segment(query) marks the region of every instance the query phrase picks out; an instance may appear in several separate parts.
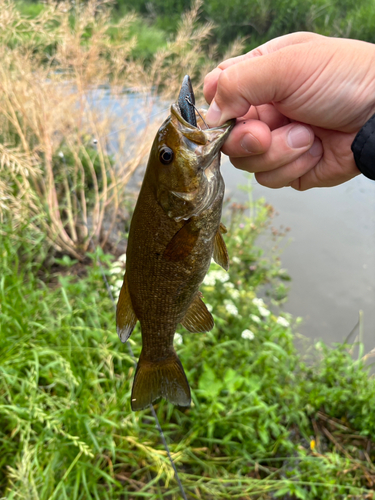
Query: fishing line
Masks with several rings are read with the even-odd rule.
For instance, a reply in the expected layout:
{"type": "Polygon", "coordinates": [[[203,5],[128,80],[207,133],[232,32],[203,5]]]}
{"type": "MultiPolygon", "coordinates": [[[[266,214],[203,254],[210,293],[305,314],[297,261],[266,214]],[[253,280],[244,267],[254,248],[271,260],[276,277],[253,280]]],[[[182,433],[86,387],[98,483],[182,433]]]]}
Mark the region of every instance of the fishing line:
{"type": "MultiPolygon", "coordinates": [[[[183,486],[181,481],[175,464],[173,459],[158,417],[152,404],[150,404],[149,407],[154,418],[156,426],[156,428],[160,434],[161,440],[165,449],[172,468],[173,469],[175,478],[180,490],[183,500],[188,500],[183,486]]],[[[101,274],[110,299],[113,305],[116,314],[116,304],[101,261],[99,257],[96,255],[100,270],[101,274]]],[[[137,361],[131,346],[127,340],[126,344],[130,355],[134,362],[134,368],[136,371],[137,365],[137,361]]],[[[79,199],[75,190],[72,186],[72,193],[75,197],[78,205],[82,214],[82,207],[79,199]]],[[[97,246],[93,240],[90,241],[96,254],[97,246]]],[[[62,157],[63,161],[66,165],[64,154],[62,157]]],[[[67,170],[67,176],[71,182],[70,176],[67,170]]],[[[84,221],[81,222],[87,227],[84,221]]]]}
{"type": "Polygon", "coordinates": [[[186,96],[185,99],[188,103],[188,104],[192,106],[200,117],[205,125],[208,130],[209,128],[209,127],[201,114],[198,109],[195,105],[195,104],[191,102],[188,96],[186,96]]]}
{"type": "MultiPolygon", "coordinates": [[[[183,499],[188,500],[187,498],[175,464],[171,455],[170,450],[168,445],[158,417],[152,404],[150,404],[149,407],[153,416],[155,420],[157,430],[158,430],[163,444],[167,453],[169,460],[174,472],[175,478],[178,484],[183,499]]],[[[116,313],[116,306],[112,292],[100,260],[97,256],[97,261],[100,267],[101,273],[107,290],[110,298],[114,307],[116,313]]],[[[134,362],[134,369],[136,370],[137,366],[137,362],[133,351],[129,342],[127,341],[126,343],[129,353],[132,358],[134,362]]]]}

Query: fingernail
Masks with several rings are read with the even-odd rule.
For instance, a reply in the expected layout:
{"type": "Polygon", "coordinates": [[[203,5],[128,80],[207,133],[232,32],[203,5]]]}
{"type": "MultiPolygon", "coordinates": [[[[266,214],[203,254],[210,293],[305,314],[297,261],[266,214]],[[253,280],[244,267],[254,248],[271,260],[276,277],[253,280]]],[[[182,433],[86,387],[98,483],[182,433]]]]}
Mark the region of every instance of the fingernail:
{"type": "Polygon", "coordinates": [[[221,114],[222,114],[220,109],[216,103],[215,100],[213,100],[207,112],[206,116],[206,120],[207,122],[211,127],[216,126],[220,123],[221,114]]]}
{"type": "Polygon", "coordinates": [[[259,141],[250,133],[248,133],[244,135],[240,144],[243,149],[247,152],[250,153],[255,153],[260,150],[260,146],[259,141]]]}
{"type": "Polygon", "coordinates": [[[311,134],[310,130],[305,127],[301,125],[297,125],[292,128],[291,129],[288,134],[287,141],[289,146],[294,149],[297,149],[305,147],[311,144],[311,134]]]}
{"type": "Polygon", "coordinates": [[[313,144],[311,148],[310,148],[308,152],[314,157],[317,157],[322,156],[323,152],[323,147],[321,142],[319,139],[315,139],[313,144]]]}

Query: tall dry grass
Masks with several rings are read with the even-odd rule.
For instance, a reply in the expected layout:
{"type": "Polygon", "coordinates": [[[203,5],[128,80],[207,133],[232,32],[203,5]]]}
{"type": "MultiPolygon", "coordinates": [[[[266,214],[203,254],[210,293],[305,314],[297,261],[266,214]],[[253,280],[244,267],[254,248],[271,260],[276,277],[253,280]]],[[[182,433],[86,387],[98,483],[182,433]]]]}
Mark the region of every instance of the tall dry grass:
{"type": "Polygon", "coordinates": [[[146,67],[141,60],[136,60],[131,56],[138,39],[129,36],[129,28],[135,20],[133,13],[114,23],[111,15],[111,4],[104,0],[93,0],[83,4],[65,2],[49,3],[38,17],[31,19],[21,15],[12,0],[1,0],[0,8],[0,219],[9,218],[15,227],[28,219],[35,231],[45,233],[54,248],[82,261],[92,241],[104,247],[125,201],[125,188],[135,170],[144,163],[157,123],[161,123],[164,115],[152,120],[152,111],[159,95],[166,101],[175,99],[183,77],[188,72],[200,88],[206,70],[214,65],[214,51],[204,48],[213,26],[197,24],[200,2],[196,2],[191,11],[183,15],[177,35],[158,51],[146,67]],[[124,92],[127,88],[137,92],[137,109],[134,108],[134,95],[124,92]],[[111,146],[114,136],[116,140],[115,151],[111,146]]]}

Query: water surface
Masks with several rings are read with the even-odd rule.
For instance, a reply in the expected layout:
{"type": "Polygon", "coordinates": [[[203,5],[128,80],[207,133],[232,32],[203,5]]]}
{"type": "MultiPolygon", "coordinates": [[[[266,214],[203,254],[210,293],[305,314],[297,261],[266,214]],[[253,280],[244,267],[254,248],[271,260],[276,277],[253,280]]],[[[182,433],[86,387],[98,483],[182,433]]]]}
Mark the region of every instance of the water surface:
{"type": "MultiPolygon", "coordinates": [[[[287,237],[290,241],[281,257],[283,267],[287,269],[292,279],[289,298],[283,309],[304,319],[299,331],[312,339],[320,338],[327,342],[339,342],[344,340],[357,323],[359,310],[363,310],[364,326],[364,344],[367,352],[375,347],[375,183],[361,175],[344,184],[331,188],[317,188],[302,193],[289,188],[274,190],[260,186],[253,177],[251,181],[254,198],[263,197],[280,213],[274,222],[275,226],[281,225],[292,228],[287,237]]],[[[226,184],[226,194],[236,201],[246,201],[248,194],[238,189],[238,185],[248,184],[248,176],[236,169],[227,160],[223,162],[222,169],[226,184]]]]}

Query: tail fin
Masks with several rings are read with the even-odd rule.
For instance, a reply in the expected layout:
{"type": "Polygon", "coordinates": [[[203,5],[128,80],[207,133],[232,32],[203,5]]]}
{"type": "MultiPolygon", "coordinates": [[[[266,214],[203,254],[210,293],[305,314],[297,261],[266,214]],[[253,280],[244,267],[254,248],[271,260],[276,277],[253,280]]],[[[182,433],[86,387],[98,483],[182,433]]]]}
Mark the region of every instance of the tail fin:
{"type": "Polygon", "coordinates": [[[159,397],[163,397],[171,403],[180,406],[190,406],[191,398],[189,385],[181,363],[175,352],[171,350],[170,357],[157,362],[152,362],[145,360],[141,353],[136,372],[133,384],[131,399],[131,406],[133,411],[144,409],[159,397]]]}

